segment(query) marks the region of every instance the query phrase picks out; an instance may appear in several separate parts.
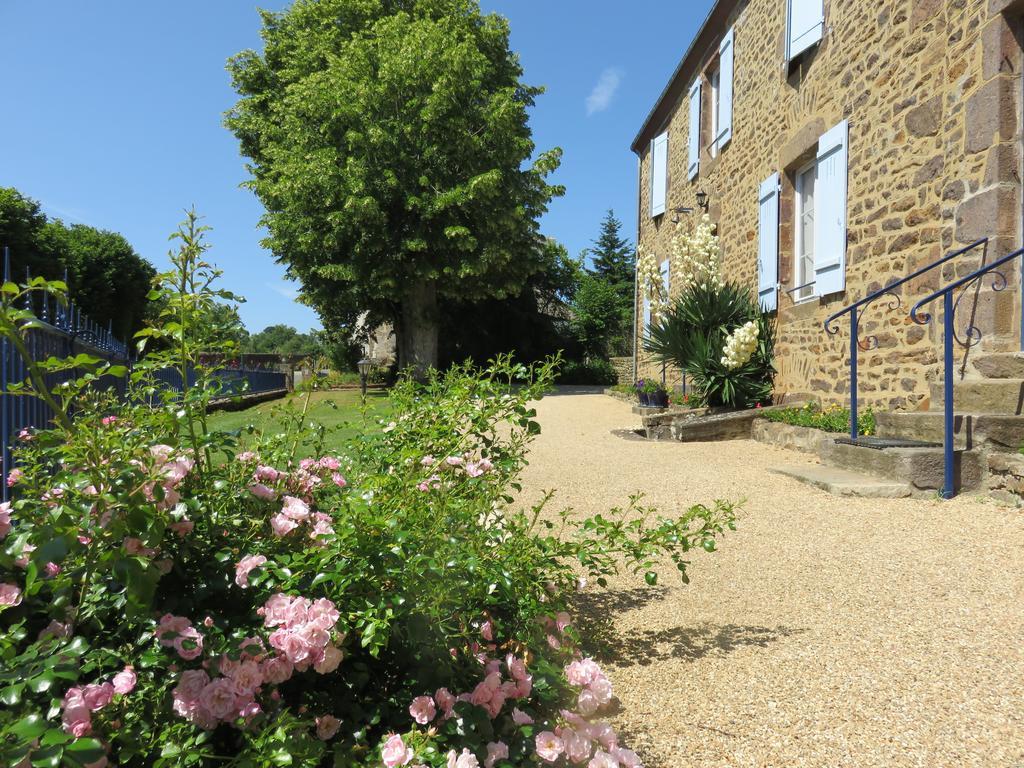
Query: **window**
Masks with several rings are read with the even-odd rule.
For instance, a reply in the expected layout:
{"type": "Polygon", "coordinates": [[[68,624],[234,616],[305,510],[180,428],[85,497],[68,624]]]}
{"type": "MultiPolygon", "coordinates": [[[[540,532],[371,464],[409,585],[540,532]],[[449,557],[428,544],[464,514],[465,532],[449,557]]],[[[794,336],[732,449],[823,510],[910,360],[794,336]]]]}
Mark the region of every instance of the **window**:
{"type": "Polygon", "coordinates": [[[787,39],[787,61],[792,62],[796,57],[816,44],[822,39],[824,27],[824,5],[823,0],[788,0],[787,39]]]}
{"type": "Polygon", "coordinates": [[[793,297],[798,301],[814,297],[815,234],[815,188],[817,176],[817,161],[797,172],[796,181],[795,272],[794,282],[796,290],[793,297]]]}
{"type": "Polygon", "coordinates": [[[668,135],[667,131],[652,139],[650,154],[651,159],[650,164],[651,191],[650,198],[650,213],[652,218],[664,214],[666,209],[666,205],[668,166],[668,135]]]}
{"type": "Polygon", "coordinates": [[[720,127],[720,106],[721,70],[717,66],[714,70],[710,72],[708,76],[710,88],[710,108],[709,113],[711,142],[709,150],[712,157],[716,156],[718,152],[718,139],[720,127]]]}

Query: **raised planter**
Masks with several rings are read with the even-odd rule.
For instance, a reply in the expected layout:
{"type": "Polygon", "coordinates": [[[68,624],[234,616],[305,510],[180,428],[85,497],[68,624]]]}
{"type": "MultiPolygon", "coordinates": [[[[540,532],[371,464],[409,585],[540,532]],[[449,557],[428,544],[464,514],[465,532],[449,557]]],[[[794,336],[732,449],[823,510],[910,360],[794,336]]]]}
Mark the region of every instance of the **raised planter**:
{"type": "Polygon", "coordinates": [[[751,436],[754,440],[786,449],[805,453],[818,454],[823,442],[832,441],[840,435],[826,432],[816,428],[792,425],[771,421],[761,418],[756,418],[753,423],[751,429],[751,436]]]}
{"type": "Polygon", "coordinates": [[[739,439],[752,439],[752,426],[766,411],[785,408],[802,407],[804,402],[772,406],[767,408],[738,410],[715,408],[683,409],[671,409],[662,414],[644,417],[643,426],[649,440],[673,440],[681,442],[704,442],[739,439]]]}

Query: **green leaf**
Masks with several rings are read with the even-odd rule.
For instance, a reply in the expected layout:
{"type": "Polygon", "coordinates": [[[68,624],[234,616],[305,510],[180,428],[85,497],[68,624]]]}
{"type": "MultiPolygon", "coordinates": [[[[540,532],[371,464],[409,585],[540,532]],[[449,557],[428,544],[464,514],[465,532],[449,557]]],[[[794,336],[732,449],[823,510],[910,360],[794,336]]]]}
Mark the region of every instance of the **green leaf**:
{"type": "Polygon", "coordinates": [[[22,693],[25,687],[25,683],[17,683],[0,690],[0,702],[8,706],[13,706],[20,702],[22,693]]]}
{"type": "Polygon", "coordinates": [[[45,719],[38,714],[32,714],[19,721],[9,728],[9,732],[16,736],[19,740],[26,741],[30,741],[36,739],[47,729],[48,725],[45,719]]]}
{"type": "Polygon", "coordinates": [[[645,581],[648,585],[653,586],[657,585],[658,576],[656,572],[652,571],[647,571],[644,576],[645,581]]]}

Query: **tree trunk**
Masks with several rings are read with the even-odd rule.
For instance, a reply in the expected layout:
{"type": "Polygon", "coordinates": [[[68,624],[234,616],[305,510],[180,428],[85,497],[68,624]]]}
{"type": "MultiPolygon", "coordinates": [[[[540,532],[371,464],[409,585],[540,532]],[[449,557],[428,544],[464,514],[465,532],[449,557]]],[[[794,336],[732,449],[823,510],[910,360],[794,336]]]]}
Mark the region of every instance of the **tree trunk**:
{"type": "Polygon", "coordinates": [[[401,320],[398,337],[398,361],[402,369],[411,369],[414,376],[419,379],[424,379],[428,368],[437,366],[438,358],[438,328],[437,289],[436,282],[424,282],[415,283],[403,298],[401,308],[401,320]]]}

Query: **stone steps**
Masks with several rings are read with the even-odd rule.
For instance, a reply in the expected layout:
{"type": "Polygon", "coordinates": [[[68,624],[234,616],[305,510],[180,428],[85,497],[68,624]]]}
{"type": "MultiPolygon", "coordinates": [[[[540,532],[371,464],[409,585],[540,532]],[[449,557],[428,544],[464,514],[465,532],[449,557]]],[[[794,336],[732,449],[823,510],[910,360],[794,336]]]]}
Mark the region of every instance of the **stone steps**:
{"type": "MultiPolygon", "coordinates": [[[[915,491],[929,491],[942,489],[944,482],[944,453],[942,448],[897,448],[877,449],[832,442],[823,444],[819,456],[824,463],[849,471],[910,484],[915,491]]],[[[955,488],[957,492],[978,488],[983,485],[986,467],[985,456],[978,451],[958,450],[956,454],[955,477],[955,488]]]]}
{"type": "Polygon", "coordinates": [[[835,467],[818,465],[776,467],[768,471],[788,477],[839,496],[877,498],[904,498],[912,495],[912,488],[908,483],[890,480],[882,480],[866,475],[835,467]]]}
{"type": "MultiPolygon", "coordinates": [[[[954,410],[959,413],[1018,415],[1024,414],[1024,378],[1006,378],[956,381],[953,390],[954,410]]],[[[944,399],[943,383],[931,383],[931,412],[942,412],[944,399]]]]}
{"type": "MultiPolygon", "coordinates": [[[[979,413],[975,414],[956,414],[954,418],[954,446],[959,449],[981,449],[1000,452],[1016,452],[1024,443],[1024,416],[979,413]]],[[[897,412],[876,414],[877,434],[882,437],[904,438],[941,443],[944,439],[944,417],[941,411],[923,412],[897,412]]]]}
{"type": "Polygon", "coordinates": [[[989,379],[1024,379],[1024,353],[997,353],[981,355],[968,359],[969,367],[979,376],[989,379]]]}

